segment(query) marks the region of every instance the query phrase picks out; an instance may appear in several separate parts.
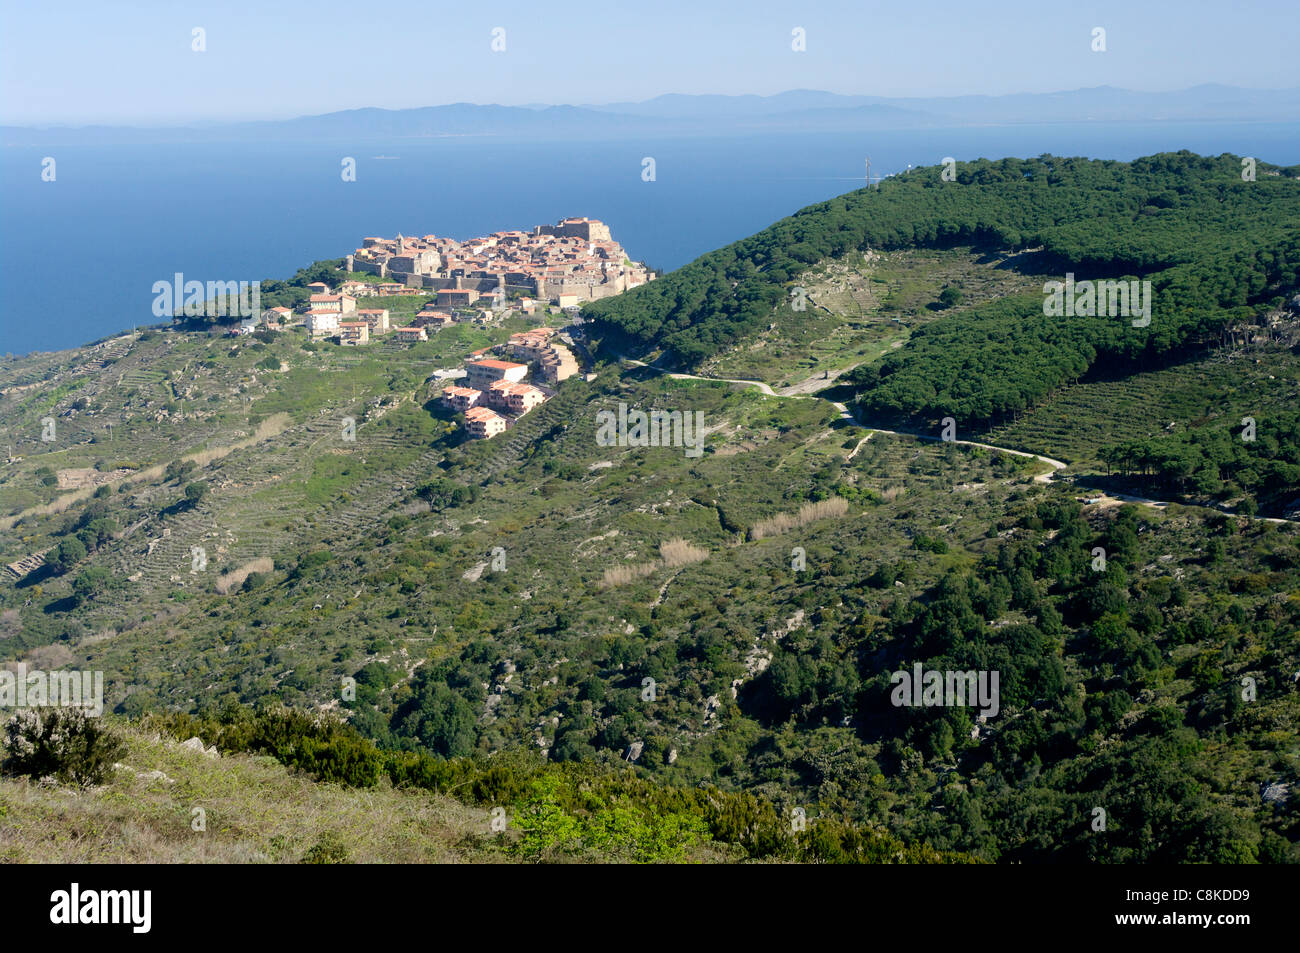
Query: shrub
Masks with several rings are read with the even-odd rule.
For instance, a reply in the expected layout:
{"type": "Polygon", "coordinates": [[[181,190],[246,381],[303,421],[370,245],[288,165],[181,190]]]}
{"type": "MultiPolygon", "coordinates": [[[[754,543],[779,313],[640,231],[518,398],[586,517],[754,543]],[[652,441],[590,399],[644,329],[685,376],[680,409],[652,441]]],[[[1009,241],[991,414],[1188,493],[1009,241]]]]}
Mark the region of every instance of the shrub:
{"type": "Polygon", "coordinates": [[[4,765],[7,772],[37,779],[52,775],[61,782],[86,786],[102,783],[122,751],[122,742],[106,725],[77,707],[21,710],[6,725],[5,743],[8,755],[4,765]]]}
{"type": "Polygon", "coordinates": [[[315,845],[308,850],[302,860],[302,864],[346,864],[350,862],[347,848],[336,835],[331,832],[327,832],[320,837],[315,845]]]}
{"type": "Polygon", "coordinates": [[[187,474],[195,469],[195,465],[193,461],[189,460],[176,460],[168,464],[164,472],[164,479],[169,482],[174,480],[178,481],[187,474]]]}

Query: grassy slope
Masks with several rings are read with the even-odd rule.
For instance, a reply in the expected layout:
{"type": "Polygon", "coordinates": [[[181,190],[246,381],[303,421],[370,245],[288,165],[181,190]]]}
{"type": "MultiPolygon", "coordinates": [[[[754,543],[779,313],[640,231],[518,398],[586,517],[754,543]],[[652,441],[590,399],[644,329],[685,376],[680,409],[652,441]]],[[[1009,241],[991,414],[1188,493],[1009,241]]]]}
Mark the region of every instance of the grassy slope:
{"type": "Polygon", "coordinates": [[[505,855],[489,847],[489,813],[443,796],[394,790],[390,787],[362,790],[318,783],[267,758],[233,754],[215,760],[181,747],[178,742],[127,730],[123,765],[105,785],[85,791],[56,786],[42,786],[24,779],[0,779],[0,863],[301,863],[316,844],[335,845],[333,856],[354,863],[450,863],[504,860],[505,855]],[[206,831],[193,831],[194,808],[205,811],[206,831]]]}

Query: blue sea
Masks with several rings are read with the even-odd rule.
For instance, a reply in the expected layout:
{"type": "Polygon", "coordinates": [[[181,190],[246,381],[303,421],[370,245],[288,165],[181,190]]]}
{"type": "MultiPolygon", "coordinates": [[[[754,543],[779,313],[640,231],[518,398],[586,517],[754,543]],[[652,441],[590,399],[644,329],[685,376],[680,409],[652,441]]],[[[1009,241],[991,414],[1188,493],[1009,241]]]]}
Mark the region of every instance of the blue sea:
{"type": "Polygon", "coordinates": [[[1075,123],[989,126],[865,133],[563,142],[513,141],[474,137],[353,142],[345,149],[330,143],[223,143],[3,149],[0,153],[0,353],[69,348],[139,324],[154,323],[152,283],[183,273],[187,281],[281,279],[314,260],[344,256],[367,236],[440,234],[460,239],[579,215],[603,219],[631,256],[659,270],[676,268],[701,254],[753,233],[809,204],[861,187],[866,156],[879,176],[952,157],[963,160],[1049,153],[1125,160],[1161,151],[1230,152],[1280,164],[1300,163],[1300,129],[1294,123],[1075,123]],[[340,173],[343,156],[356,158],[356,182],[344,182],[340,173]],[[56,181],[41,181],[43,157],[56,159],[56,181]],[[655,181],[642,180],[642,159],[655,159],[655,181]]]}

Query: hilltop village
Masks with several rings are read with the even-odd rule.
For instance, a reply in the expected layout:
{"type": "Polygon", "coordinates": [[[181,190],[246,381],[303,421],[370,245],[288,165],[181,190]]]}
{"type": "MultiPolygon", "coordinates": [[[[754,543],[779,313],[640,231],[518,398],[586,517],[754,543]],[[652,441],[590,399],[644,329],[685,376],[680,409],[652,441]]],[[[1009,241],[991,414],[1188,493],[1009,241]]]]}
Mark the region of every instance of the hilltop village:
{"type": "Polygon", "coordinates": [[[388,278],[406,287],[437,290],[440,304],[446,291],[448,303],[465,299],[468,304],[485,294],[504,296],[513,291],[564,306],[615,295],[645,283],[653,277],[642,264],[630,261],[621,245],[612,239],[608,226],[596,219],[568,218],[556,224],[536,226],[532,232],[504,231],[463,242],[428,234],[422,238],[364,238],[362,247],[346,258],[346,270],[388,278]]]}
{"type": "MultiPolygon", "coordinates": [[[[571,324],[565,331],[543,326],[512,335],[507,343],[475,352],[463,368],[438,373],[445,386],[439,397],[443,406],[463,415],[468,435],[487,440],[507,430],[517,420],[553,396],[553,387],[582,370],[571,349],[581,334],[580,302],[619,293],[656,277],[642,265],[630,261],[605,224],[595,219],[572,218],[531,231],[504,231],[464,242],[428,235],[421,238],[368,238],[346,261],[346,271],[359,276],[333,289],[321,281],[308,284],[309,297],[296,309],[280,306],[265,310],[260,323],[272,331],[302,325],[314,341],[332,341],[343,347],[365,347],[385,337],[400,344],[416,344],[457,323],[491,326],[510,316],[564,315],[571,324]],[[381,308],[382,298],[426,298],[412,317],[410,308],[381,308]],[[393,312],[400,311],[407,323],[395,323],[393,312]]],[[[235,334],[252,333],[257,321],[231,331],[235,334]]]]}

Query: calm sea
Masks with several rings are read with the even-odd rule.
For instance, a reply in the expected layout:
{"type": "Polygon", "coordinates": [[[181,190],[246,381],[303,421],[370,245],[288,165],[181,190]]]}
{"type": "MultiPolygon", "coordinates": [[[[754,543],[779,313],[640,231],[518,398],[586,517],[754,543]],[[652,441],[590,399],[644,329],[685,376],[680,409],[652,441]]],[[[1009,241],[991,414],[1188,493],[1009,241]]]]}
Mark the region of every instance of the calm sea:
{"type": "Polygon", "coordinates": [[[886,174],[952,157],[962,160],[1048,153],[1124,160],[1160,151],[1231,152],[1282,164],[1300,163],[1300,128],[1284,123],[1067,123],[871,133],[559,143],[471,138],[377,141],[351,144],[291,143],[9,148],[0,153],[0,353],[67,348],[143,323],[154,323],[152,284],[182,271],[187,280],[246,280],[288,277],[305,263],[346,254],[368,236],[439,234],[463,238],[580,215],[604,219],[630,255],[657,269],[672,269],[808,205],[861,186],[865,156],[871,156],[873,174],[886,174]],[[345,155],[357,159],[357,181],[343,182],[340,162],[345,155]],[[41,181],[42,157],[56,158],[56,182],[41,181]],[[642,181],[642,158],[654,157],[656,181],[642,181]]]}

